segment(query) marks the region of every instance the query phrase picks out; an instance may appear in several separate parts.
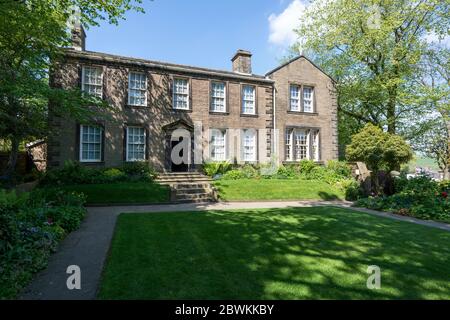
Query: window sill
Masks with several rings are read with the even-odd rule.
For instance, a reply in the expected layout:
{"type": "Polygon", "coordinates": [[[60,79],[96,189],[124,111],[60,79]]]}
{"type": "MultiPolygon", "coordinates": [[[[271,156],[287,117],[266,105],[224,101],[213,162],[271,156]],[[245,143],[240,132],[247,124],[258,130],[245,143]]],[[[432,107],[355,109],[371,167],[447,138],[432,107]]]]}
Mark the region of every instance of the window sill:
{"type": "Polygon", "coordinates": [[[106,163],[102,160],[98,161],[84,160],[79,160],[80,164],[95,165],[102,164],[106,163]]]}
{"type": "Polygon", "coordinates": [[[249,117],[256,118],[260,116],[257,114],[247,114],[241,113],[240,116],[243,117],[249,117]]]}
{"type": "Polygon", "coordinates": [[[172,108],[171,110],[174,112],[189,113],[193,112],[192,111],[192,109],[176,109],[172,108]]]}
{"type": "Polygon", "coordinates": [[[125,106],[128,108],[147,108],[150,106],[146,105],[134,105],[126,104],[125,106]]]}
{"type": "Polygon", "coordinates": [[[211,111],[209,111],[209,114],[214,115],[228,115],[231,113],[227,112],[211,111]]]}
{"type": "Polygon", "coordinates": [[[318,113],[316,112],[312,112],[296,111],[288,110],[287,113],[292,114],[304,115],[313,116],[318,116],[318,113]]]}
{"type": "MultiPolygon", "coordinates": [[[[306,160],[310,161],[307,159],[304,159],[300,160],[286,160],[282,161],[283,166],[285,164],[297,164],[301,162],[302,160],[306,160]]],[[[320,160],[313,160],[315,164],[323,165],[324,163],[324,161],[320,160]]]]}

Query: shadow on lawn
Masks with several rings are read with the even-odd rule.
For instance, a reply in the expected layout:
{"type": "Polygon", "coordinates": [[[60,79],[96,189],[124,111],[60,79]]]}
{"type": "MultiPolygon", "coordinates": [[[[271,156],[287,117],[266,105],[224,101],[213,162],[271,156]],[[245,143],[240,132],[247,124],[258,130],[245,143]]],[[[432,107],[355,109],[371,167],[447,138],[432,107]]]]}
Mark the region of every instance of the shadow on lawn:
{"type": "Polygon", "coordinates": [[[120,223],[113,243],[110,262],[107,268],[100,298],[187,299],[291,299],[310,298],[314,299],[417,298],[449,298],[448,266],[450,262],[450,252],[444,241],[450,240],[449,234],[441,231],[364,215],[335,208],[319,207],[313,208],[293,208],[238,212],[232,211],[140,214],[127,214],[119,217],[120,223]],[[379,265],[382,272],[382,290],[366,289],[367,271],[368,265],[379,265]],[[122,281],[117,273],[127,275],[122,281]]]}

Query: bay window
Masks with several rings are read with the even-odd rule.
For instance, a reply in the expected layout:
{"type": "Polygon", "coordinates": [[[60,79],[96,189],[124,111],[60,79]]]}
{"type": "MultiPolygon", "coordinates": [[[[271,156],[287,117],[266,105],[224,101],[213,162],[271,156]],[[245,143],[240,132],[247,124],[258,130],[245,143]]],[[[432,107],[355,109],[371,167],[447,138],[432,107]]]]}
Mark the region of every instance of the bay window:
{"type": "Polygon", "coordinates": [[[316,161],[320,161],[319,147],[320,149],[319,133],[319,129],[297,128],[289,128],[286,130],[285,141],[285,161],[299,161],[305,159],[310,159],[316,161]]]}

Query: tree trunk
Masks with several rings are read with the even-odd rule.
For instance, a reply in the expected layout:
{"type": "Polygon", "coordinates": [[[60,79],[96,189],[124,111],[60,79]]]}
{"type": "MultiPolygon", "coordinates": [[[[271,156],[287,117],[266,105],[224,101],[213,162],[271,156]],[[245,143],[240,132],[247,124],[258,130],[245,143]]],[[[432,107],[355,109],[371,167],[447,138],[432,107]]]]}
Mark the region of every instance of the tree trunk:
{"type": "Polygon", "coordinates": [[[392,134],[396,134],[396,115],[395,111],[396,107],[397,89],[398,88],[393,88],[395,89],[389,90],[389,98],[387,106],[387,118],[388,132],[392,134]]]}
{"type": "Polygon", "coordinates": [[[17,138],[13,137],[11,140],[11,149],[8,162],[3,177],[8,183],[12,183],[14,175],[18,157],[20,140],[17,138]]]}
{"type": "Polygon", "coordinates": [[[450,176],[449,167],[448,165],[444,168],[443,173],[443,180],[450,180],[450,176]]]}

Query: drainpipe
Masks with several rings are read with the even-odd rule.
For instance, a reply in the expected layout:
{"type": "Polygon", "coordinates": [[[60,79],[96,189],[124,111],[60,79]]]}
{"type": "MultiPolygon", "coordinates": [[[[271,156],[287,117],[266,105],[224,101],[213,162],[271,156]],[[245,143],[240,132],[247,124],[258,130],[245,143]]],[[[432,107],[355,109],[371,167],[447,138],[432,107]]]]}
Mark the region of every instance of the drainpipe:
{"type": "Polygon", "coordinates": [[[274,84],[273,86],[273,139],[274,143],[273,150],[274,155],[277,159],[277,166],[279,161],[278,156],[278,136],[276,132],[276,89],[274,84]]]}

